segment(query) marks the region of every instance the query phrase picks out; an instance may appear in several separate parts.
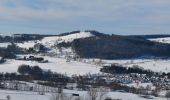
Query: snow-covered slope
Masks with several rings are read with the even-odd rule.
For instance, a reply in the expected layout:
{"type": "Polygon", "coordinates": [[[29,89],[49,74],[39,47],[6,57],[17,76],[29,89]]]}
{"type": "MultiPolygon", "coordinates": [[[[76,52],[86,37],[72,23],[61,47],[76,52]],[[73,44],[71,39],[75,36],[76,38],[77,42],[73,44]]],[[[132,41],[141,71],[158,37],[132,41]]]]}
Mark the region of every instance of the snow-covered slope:
{"type": "Polygon", "coordinates": [[[89,32],[79,32],[81,33],[76,33],[68,35],[62,36],[56,36],[46,37],[43,39],[42,39],[41,43],[47,46],[52,46],[57,43],[66,42],[71,42],[76,39],[90,37],[95,36],[89,32]]]}
{"type": "Polygon", "coordinates": [[[18,46],[21,48],[29,49],[30,48],[34,47],[34,46],[36,43],[36,41],[30,41],[22,43],[17,43],[17,47],[18,46]]]}
{"type": "Polygon", "coordinates": [[[162,43],[170,43],[170,37],[165,37],[167,38],[161,38],[149,39],[149,40],[162,43]]]}
{"type": "Polygon", "coordinates": [[[46,37],[41,40],[37,41],[30,41],[22,43],[17,43],[17,47],[18,46],[22,48],[26,48],[27,49],[34,46],[36,43],[40,43],[47,47],[49,47],[49,48],[59,43],[64,42],[71,42],[76,39],[83,38],[91,37],[96,36],[89,32],[79,32],[81,33],[77,33],[61,36],[52,36],[46,37]]]}
{"type": "Polygon", "coordinates": [[[51,56],[51,54],[54,56],[58,55],[56,56],[60,57],[58,56],[63,57],[64,57],[69,54],[70,56],[74,55],[72,50],[71,47],[67,47],[66,49],[66,47],[58,48],[56,45],[63,42],[67,43],[70,42],[75,41],[73,40],[77,39],[90,37],[97,36],[95,35],[90,32],[81,32],[77,33],[74,33],[65,35],[53,36],[49,36],[42,39],[43,40],[28,41],[21,43],[16,43],[17,46],[21,48],[27,49],[35,47],[33,46],[38,43],[44,45],[47,49],[48,47],[48,52],[51,56]]]}

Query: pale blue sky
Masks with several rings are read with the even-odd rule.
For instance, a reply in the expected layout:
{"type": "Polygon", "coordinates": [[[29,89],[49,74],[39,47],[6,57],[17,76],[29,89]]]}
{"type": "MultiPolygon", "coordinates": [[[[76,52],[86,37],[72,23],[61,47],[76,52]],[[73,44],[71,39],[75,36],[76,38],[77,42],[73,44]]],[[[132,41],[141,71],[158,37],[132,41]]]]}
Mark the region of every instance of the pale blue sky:
{"type": "Polygon", "coordinates": [[[77,30],[95,30],[106,33],[125,34],[123,35],[130,34],[170,34],[170,0],[0,0],[0,32],[3,33],[43,33],[50,34],[66,32],[77,30]]]}

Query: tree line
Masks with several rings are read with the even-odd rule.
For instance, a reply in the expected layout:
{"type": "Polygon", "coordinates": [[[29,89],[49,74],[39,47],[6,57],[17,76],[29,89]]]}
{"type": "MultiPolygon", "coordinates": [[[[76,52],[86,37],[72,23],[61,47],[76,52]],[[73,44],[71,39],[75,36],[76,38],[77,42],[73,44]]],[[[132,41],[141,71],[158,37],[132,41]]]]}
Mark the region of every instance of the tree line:
{"type": "Polygon", "coordinates": [[[118,65],[114,64],[110,66],[104,66],[99,70],[102,72],[114,74],[129,74],[134,73],[143,74],[152,75],[156,74],[156,73],[150,70],[145,70],[137,66],[129,67],[123,67],[122,65],[118,65]]]}

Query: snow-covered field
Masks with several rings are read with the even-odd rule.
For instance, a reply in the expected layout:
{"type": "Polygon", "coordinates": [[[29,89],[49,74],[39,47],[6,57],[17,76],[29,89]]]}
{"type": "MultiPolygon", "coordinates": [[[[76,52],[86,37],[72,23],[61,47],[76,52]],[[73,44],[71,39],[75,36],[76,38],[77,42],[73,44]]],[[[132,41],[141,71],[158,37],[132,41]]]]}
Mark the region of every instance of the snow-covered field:
{"type": "MultiPolygon", "coordinates": [[[[111,92],[106,95],[109,97],[111,97],[117,100],[150,100],[142,97],[141,97],[138,95],[130,93],[126,93],[116,92],[111,92]]],[[[153,97],[153,100],[168,100],[165,98],[153,97]]]]}
{"type": "Polygon", "coordinates": [[[160,59],[130,59],[128,60],[102,60],[106,63],[111,63],[118,64],[122,65],[126,67],[132,67],[136,65],[138,65],[138,66],[143,68],[147,70],[147,69],[151,70],[155,72],[170,72],[170,60],[160,59]]]}
{"type": "Polygon", "coordinates": [[[44,95],[40,95],[36,92],[31,92],[17,91],[4,90],[0,90],[0,100],[8,100],[5,98],[9,95],[11,99],[9,100],[50,100],[51,95],[49,94],[44,95]]]}
{"type": "MultiPolygon", "coordinates": [[[[123,65],[125,67],[132,67],[138,65],[138,66],[147,70],[147,69],[151,70],[155,72],[170,72],[170,59],[145,59],[139,58],[137,59],[130,59],[124,60],[126,59],[120,60],[103,60],[101,61],[104,65],[109,66],[111,64],[116,64],[123,65]]],[[[86,59],[87,62],[92,62],[90,63],[94,64],[94,62],[98,62],[100,60],[98,59],[86,59]]]]}
{"type": "MultiPolygon", "coordinates": [[[[9,100],[54,100],[52,99],[53,97],[52,95],[54,94],[46,93],[44,94],[46,95],[40,95],[40,94],[36,92],[32,92],[16,91],[4,90],[0,90],[0,100],[6,100],[6,97],[9,95],[11,99],[9,100]]],[[[105,97],[110,97],[113,99],[130,100],[148,100],[148,99],[143,98],[138,95],[130,93],[114,92],[110,92],[106,94],[105,97]]],[[[79,96],[84,99],[81,100],[88,100],[86,99],[88,96],[87,91],[80,91],[68,90],[64,90],[63,93],[68,96],[68,95],[71,96],[71,94],[75,93],[81,95],[79,96]]],[[[166,100],[166,98],[164,98],[154,97],[154,100],[166,100]]],[[[68,99],[71,100],[76,100],[74,99],[68,99]]],[[[103,98],[102,100],[104,100],[103,98]]]]}
{"type": "Polygon", "coordinates": [[[37,65],[43,69],[49,69],[54,72],[62,73],[63,74],[68,74],[66,75],[70,76],[75,74],[80,75],[91,73],[91,74],[100,73],[99,69],[101,68],[101,67],[94,65],[84,63],[75,61],[67,62],[66,63],[66,59],[60,58],[58,58],[45,56],[42,57],[46,58],[44,59],[50,61],[47,63],[40,63],[33,61],[14,60],[6,60],[8,61],[3,64],[0,64],[0,70],[1,68],[0,72],[17,72],[18,66],[22,64],[25,64],[33,66],[37,65]]]}
{"type": "Polygon", "coordinates": [[[10,45],[12,44],[8,42],[6,43],[0,43],[0,47],[5,48],[7,48],[9,44],[10,45]]]}
{"type": "Polygon", "coordinates": [[[157,72],[170,72],[170,60],[162,59],[132,59],[130,60],[106,60],[107,63],[115,63],[120,64],[124,66],[133,67],[131,66],[138,65],[140,67],[145,68],[143,69],[147,69],[157,72]]]}
{"type": "MultiPolygon", "coordinates": [[[[54,57],[43,56],[43,57],[50,62],[46,63],[40,63],[33,61],[14,60],[6,60],[8,61],[3,64],[0,64],[0,72],[17,72],[18,66],[24,64],[30,65],[33,66],[37,65],[43,69],[47,70],[48,69],[49,69],[54,72],[63,73],[61,74],[66,74],[69,76],[77,74],[78,75],[82,75],[92,73],[90,74],[95,74],[100,73],[100,68],[102,67],[97,65],[91,64],[87,59],[86,63],[82,62],[74,61],[66,62],[66,59],[62,58],[58,58],[54,57]]],[[[130,60],[103,60],[103,62],[108,63],[113,63],[120,64],[124,66],[131,67],[135,65],[137,65],[142,68],[151,70],[157,72],[170,72],[170,60],[166,60],[158,59],[157,60],[153,59],[132,59],[130,60]]]]}

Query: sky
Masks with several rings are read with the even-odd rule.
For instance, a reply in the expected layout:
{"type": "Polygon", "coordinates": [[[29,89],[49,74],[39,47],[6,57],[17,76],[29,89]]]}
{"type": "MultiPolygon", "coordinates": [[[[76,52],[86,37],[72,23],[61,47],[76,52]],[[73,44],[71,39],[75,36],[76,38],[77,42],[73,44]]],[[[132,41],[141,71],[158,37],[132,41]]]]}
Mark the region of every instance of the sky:
{"type": "Polygon", "coordinates": [[[0,0],[0,33],[10,34],[17,33],[29,33],[33,34],[37,33],[42,34],[55,34],[79,30],[81,31],[88,30],[96,30],[104,33],[113,34],[124,34],[122,35],[131,34],[170,34],[170,0],[0,0]]]}

